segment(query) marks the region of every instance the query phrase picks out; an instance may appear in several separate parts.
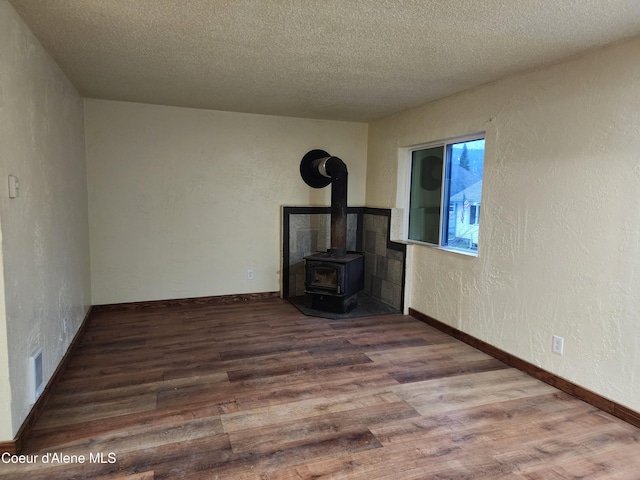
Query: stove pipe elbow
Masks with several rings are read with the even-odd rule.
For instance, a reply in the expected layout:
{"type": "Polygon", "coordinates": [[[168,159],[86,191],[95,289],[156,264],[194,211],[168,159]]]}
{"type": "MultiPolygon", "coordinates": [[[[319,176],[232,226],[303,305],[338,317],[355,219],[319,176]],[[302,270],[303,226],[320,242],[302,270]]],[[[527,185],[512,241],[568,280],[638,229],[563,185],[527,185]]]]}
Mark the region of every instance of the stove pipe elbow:
{"type": "Polygon", "coordinates": [[[327,178],[330,178],[332,182],[346,180],[348,173],[346,165],[340,158],[332,156],[318,159],[313,162],[319,174],[327,178]]]}

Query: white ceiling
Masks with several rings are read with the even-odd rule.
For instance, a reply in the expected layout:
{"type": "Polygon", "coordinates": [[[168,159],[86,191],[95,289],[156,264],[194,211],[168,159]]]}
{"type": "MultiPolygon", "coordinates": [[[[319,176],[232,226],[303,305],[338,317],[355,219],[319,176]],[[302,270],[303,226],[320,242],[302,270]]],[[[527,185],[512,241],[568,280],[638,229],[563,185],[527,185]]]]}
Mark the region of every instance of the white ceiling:
{"type": "Polygon", "coordinates": [[[255,113],[356,121],[372,120],[504,77],[640,34],[640,0],[9,0],[84,97],[255,113]]]}

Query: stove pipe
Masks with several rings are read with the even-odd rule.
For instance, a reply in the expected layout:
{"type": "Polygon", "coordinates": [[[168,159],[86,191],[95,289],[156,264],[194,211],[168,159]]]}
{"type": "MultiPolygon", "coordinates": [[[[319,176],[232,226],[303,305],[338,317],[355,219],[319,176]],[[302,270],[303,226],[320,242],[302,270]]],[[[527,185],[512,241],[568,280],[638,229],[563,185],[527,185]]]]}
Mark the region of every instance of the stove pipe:
{"type": "Polygon", "coordinates": [[[303,157],[300,166],[300,172],[303,179],[308,185],[314,188],[322,188],[331,183],[331,255],[336,256],[342,256],[347,254],[347,181],[348,173],[346,165],[340,158],[332,156],[323,150],[312,150],[303,157]]]}

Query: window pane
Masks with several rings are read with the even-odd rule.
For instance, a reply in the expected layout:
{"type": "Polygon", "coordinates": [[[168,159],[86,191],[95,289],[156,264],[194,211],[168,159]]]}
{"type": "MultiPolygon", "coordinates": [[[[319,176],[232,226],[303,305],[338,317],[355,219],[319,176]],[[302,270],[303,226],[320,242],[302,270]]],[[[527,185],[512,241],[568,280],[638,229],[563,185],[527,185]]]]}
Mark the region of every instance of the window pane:
{"type": "Polygon", "coordinates": [[[412,151],[412,159],[409,218],[409,239],[417,240],[428,243],[439,244],[440,232],[440,219],[442,192],[443,164],[444,146],[440,146],[432,148],[412,151]]]}
{"type": "Polygon", "coordinates": [[[482,179],[485,139],[463,142],[449,145],[447,149],[447,176],[445,200],[449,214],[443,223],[447,224],[443,228],[443,245],[477,252],[482,184],[482,179]]]}

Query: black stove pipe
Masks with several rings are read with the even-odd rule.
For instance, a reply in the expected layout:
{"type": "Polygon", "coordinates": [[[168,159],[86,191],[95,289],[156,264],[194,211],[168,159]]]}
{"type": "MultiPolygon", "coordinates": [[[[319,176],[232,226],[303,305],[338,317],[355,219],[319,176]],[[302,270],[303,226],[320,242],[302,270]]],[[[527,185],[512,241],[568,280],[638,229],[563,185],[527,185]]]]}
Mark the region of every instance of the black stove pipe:
{"type": "Polygon", "coordinates": [[[339,157],[329,157],[324,164],[325,172],[331,176],[332,184],[331,189],[331,253],[336,256],[341,256],[346,255],[347,251],[347,182],[348,172],[345,164],[339,157]]]}
{"type": "Polygon", "coordinates": [[[321,188],[331,183],[331,255],[336,256],[344,256],[347,252],[347,185],[348,173],[346,165],[340,158],[332,156],[321,150],[312,150],[303,157],[300,167],[301,174],[306,183],[315,188],[321,188]]]}

